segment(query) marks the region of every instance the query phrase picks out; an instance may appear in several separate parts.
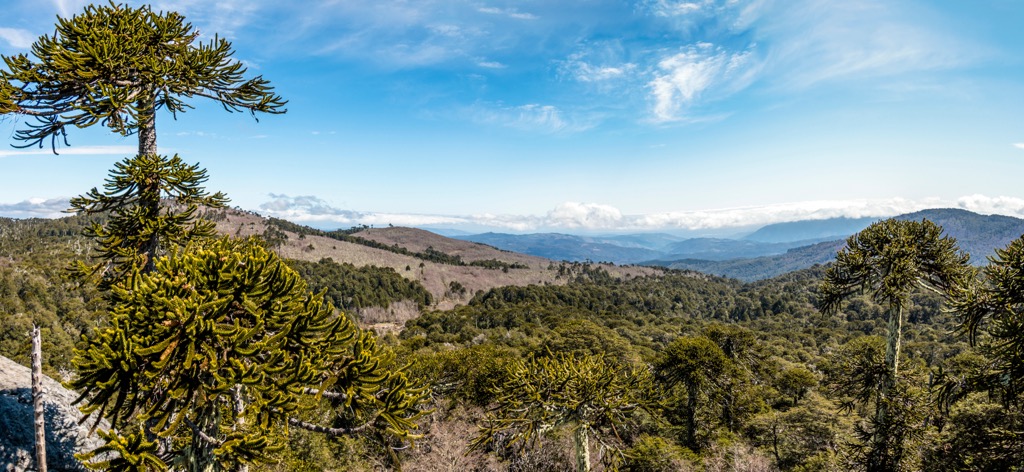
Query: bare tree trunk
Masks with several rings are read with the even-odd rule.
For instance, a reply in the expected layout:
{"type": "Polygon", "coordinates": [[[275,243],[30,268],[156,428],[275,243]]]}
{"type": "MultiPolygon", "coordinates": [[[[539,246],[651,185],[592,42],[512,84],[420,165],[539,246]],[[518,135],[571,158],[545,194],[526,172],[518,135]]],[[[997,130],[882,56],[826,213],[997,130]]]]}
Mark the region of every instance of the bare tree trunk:
{"type": "Polygon", "coordinates": [[[898,370],[902,331],[902,319],[903,309],[902,305],[890,307],[889,314],[886,352],[885,356],[886,374],[879,391],[876,407],[875,428],[872,447],[876,456],[884,459],[889,453],[887,445],[889,438],[885,437],[885,433],[878,431],[881,429],[887,432],[889,419],[888,404],[889,398],[895,387],[898,370]]]}
{"type": "Polygon", "coordinates": [[[35,443],[35,452],[37,471],[42,472],[47,472],[46,453],[45,421],[43,400],[42,377],[41,333],[38,326],[33,325],[32,338],[32,392],[34,415],[35,443]]]}
{"type": "MultiPolygon", "coordinates": [[[[152,97],[139,100],[138,105],[140,110],[146,110],[140,116],[138,126],[138,155],[156,155],[158,150],[155,123],[155,105],[152,97]]],[[[141,205],[145,206],[149,217],[156,218],[159,212],[160,186],[161,182],[154,177],[149,179],[140,190],[142,197],[141,205]]],[[[141,249],[146,258],[143,268],[144,274],[155,270],[155,261],[159,245],[158,235],[154,233],[141,249]]]]}
{"type": "Polygon", "coordinates": [[[590,472],[589,436],[589,427],[585,424],[580,424],[573,433],[577,467],[576,472],[590,472]]]}
{"type": "Polygon", "coordinates": [[[152,101],[148,104],[141,100],[139,102],[140,108],[148,106],[149,110],[146,114],[141,115],[140,118],[138,133],[138,151],[139,155],[150,155],[157,154],[157,147],[155,123],[155,110],[152,101]]]}
{"type": "MultiPolygon", "coordinates": [[[[241,384],[234,386],[232,393],[233,394],[236,428],[240,430],[244,428],[245,420],[243,414],[245,407],[245,402],[242,393],[242,385],[241,384]]],[[[240,461],[237,466],[237,472],[249,472],[248,464],[240,461]]]]}

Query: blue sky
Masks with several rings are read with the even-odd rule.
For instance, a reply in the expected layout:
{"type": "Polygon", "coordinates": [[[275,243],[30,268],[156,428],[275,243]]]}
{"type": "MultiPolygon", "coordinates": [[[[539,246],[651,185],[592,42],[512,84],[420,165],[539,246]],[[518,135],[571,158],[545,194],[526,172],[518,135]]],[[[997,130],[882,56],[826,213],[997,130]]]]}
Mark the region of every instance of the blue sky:
{"type": "MultiPolygon", "coordinates": [[[[180,11],[207,37],[217,33],[233,41],[238,59],[273,82],[289,103],[287,114],[253,119],[202,101],[175,121],[165,114],[158,118],[159,147],[209,168],[209,188],[226,192],[239,207],[322,227],[395,224],[507,231],[653,231],[700,230],[837,216],[886,216],[932,207],[959,207],[979,212],[1024,216],[1024,29],[1024,1],[647,0],[632,2],[576,1],[309,1],[301,3],[259,0],[153,2],[154,8],[180,11]]],[[[100,184],[114,162],[134,152],[134,140],[91,129],[74,132],[58,157],[45,150],[0,149],[0,215],[21,217],[57,215],[69,198],[100,184]]],[[[87,2],[8,0],[0,25],[0,54],[21,54],[38,35],[52,33],[55,16],[78,13],[87,2]]],[[[5,116],[0,131],[8,143],[21,121],[5,116]]]]}

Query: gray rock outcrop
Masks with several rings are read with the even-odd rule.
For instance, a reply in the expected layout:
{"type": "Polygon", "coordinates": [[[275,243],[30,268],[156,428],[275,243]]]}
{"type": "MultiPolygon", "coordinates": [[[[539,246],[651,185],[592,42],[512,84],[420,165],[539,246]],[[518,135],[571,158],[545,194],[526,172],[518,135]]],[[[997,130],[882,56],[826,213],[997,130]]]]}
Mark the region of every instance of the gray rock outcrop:
{"type": "MultiPolygon", "coordinates": [[[[33,455],[34,442],[31,379],[31,372],[28,368],[0,355],[0,471],[17,472],[35,470],[33,455]]],[[[63,387],[60,383],[48,377],[44,377],[43,381],[45,410],[47,463],[49,471],[84,471],[84,467],[74,458],[74,454],[96,448],[103,444],[96,434],[89,435],[90,422],[79,424],[82,415],[72,403],[77,397],[76,393],[63,387]]]]}

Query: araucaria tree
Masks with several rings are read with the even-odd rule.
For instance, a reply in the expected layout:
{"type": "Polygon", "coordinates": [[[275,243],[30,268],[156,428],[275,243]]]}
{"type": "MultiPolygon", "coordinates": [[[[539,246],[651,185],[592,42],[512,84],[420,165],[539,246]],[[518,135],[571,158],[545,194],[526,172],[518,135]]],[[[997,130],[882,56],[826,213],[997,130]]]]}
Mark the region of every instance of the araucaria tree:
{"type": "Polygon", "coordinates": [[[601,357],[558,354],[553,357],[536,358],[526,362],[514,361],[508,366],[505,380],[496,387],[496,406],[488,415],[479,434],[472,442],[473,449],[496,446],[520,451],[539,436],[565,425],[572,429],[577,472],[590,471],[590,437],[596,437],[607,454],[605,458],[614,463],[617,447],[601,439],[611,437],[620,440],[618,430],[628,423],[633,413],[642,406],[651,387],[651,378],[647,369],[619,365],[601,357]]]}
{"type": "Polygon", "coordinates": [[[32,55],[2,56],[6,70],[0,69],[0,112],[31,117],[14,137],[26,146],[49,144],[56,152],[58,141],[67,144],[67,128],[84,128],[99,124],[122,135],[138,135],[138,155],[120,166],[117,172],[130,178],[117,176],[104,195],[95,190],[73,202],[74,209],[85,214],[113,211],[108,234],[94,227],[93,231],[104,247],[100,251],[114,261],[138,254],[146,270],[151,270],[164,236],[187,235],[171,227],[192,221],[192,203],[218,207],[226,201],[222,195],[206,196],[193,194],[186,188],[206,180],[198,168],[188,168],[177,159],[157,155],[156,113],[165,109],[174,117],[192,107],[186,100],[197,96],[211,99],[230,111],[283,113],[285,102],[261,76],[245,79],[246,68],[233,57],[232,45],[221,37],[202,42],[197,31],[177,12],[155,12],[147,6],[138,8],[112,3],[99,6],[89,5],[82,14],[59,19],[54,34],[40,37],[32,46],[32,55]],[[161,203],[161,197],[172,197],[186,207],[179,212],[161,203]],[[162,209],[167,221],[159,223],[152,220],[162,209]],[[191,173],[191,180],[183,177],[183,173],[191,173]]]}
{"type": "Polygon", "coordinates": [[[100,432],[107,444],[86,456],[90,467],[111,470],[245,470],[248,464],[267,459],[293,429],[300,428],[332,436],[372,433],[385,441],[413,439],[417,419],[423,414],[424,389],[409,383],[403,369],[394,365],[391,353],[307,288],[299,276],[254,240],[212,239],[214,225],[199,218],[198,208],[224,206],[225,195],[205,192],[206,170],[156,153],[156,112],[166,110],[174,116],[191,107],[185,100],[198,96],[211,99],[231,111],[283,113],[284,102],[261,77],[244,80],[245,68],[232,57],[231,44],[216,37],[205,44],[181,15],[112,4],[86,7],[83,14],[60,20],[53,35],[40,37],[32,48],[33,60],[25,55],[3,58],[7,70],[0,70],[0,111],[34,118],[14,136],[29,146],[66,142],[67,128],[100,124],[122,135],[138,135],[138,154],[117,164],[104,188],[71,200],[73,209],[84,214],[107,213],[107,221],[86,230],[98,242],[97,265],[81,264],[84,273],[100,270],[110,306],[109,324],[82,341],[74,356],[78,377],[70,383],[80,391],[85,413],[110,420],[112,429],[100,432]]]}
{"type": "Polygon", "coordinates": [[[843,301],[858,292],[868,292],[873,300],[887,309],[887,336],[885,354],[885,374],[879,385],[876,400],[876,414],[868,464],[869,470],[892,470],[898,466],[899,458],[890,453],[894,439],[879,432],[888,430],[888,406],[895,391],[899,365],[903,318],[912,290],[918,287],[945,294],[964,286],[973,277],[974,271],[968,263],[968,256],[960,251],[954,238],[942,235],[942,228],[927,220],[917,221],[905,221],[890,219],[875,223],[847,240],[847,246],[837,254],[836,261],[827,271],[818,291],[819,309],[824,313],[834,313],[839,310],[843,301]]]}
{"type": "Polygon", "coordinates": [[[334,436],[374,431],[399,440],[412,440],[417,420],[423,413],[424,389],[411,385],[403,369],[394,367],[389,353],[378,346],[373,334],[360,330],[346,316],[338,316],[321,295],[312,295],[298,275],[254,240],[221,239],[192,242],[169,257],[160,257],[153,272],[137,272],[111,289],[111,322],[76,349],[74,361],[79,375],[70,385],[82,392],[83,412],[110,419],[114,432],[105,433],[109,444],[96,452],[115,451],[112,461],[95,454],[94,468],[127,470],[145,462],[187,470],[212,470],[234,468],[262,460],[279,448],[289,426],[334,436]],[[171,450],[159,451],[142,437],[166,438],[176,445],[171,450]]]}
{"type": "Polygon", "coordinates": [[[198,96],[218,101],[226,110],[273,113],[283,113],[284,102],[261,76],[245,80],[246,67],[232,57],[233,51],[228,40],[215,37],[206,43],[199,41],[199,33],[176,12],[154,12],[147,6],[137,8],[112,3],[102,6],[88,5],[82,14],[59,19],[54,34],[40,37],[32,46],[34,60],[23,54],[11,57],[2,56],[7,69],[0,71],[0,111],[29,115],[36,121],[16,133],[16,138],[26,142],[25,146],[49,144],[55,147],[59,139],[66,139],[68,127],[82,128],[100,124],[123,135],[138,134],[140,155],[157,154],[155,121],[157,112],[164,108],[174,116],[192,107],[184,99],[198,96]]]}

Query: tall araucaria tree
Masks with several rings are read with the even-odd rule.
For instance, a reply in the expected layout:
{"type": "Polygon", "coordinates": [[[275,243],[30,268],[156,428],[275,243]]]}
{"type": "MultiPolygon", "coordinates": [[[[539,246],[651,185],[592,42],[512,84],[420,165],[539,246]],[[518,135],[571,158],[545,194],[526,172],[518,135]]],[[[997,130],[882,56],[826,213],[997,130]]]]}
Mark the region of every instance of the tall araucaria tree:
{"type": "Polygon", "coordinates": [[[120,175],[108,185],[106,194],[94,191],[73,201],[73,210],[87,214],[112,211],[112,222],[105,228],[94,227],[91,231],[101,242],[101,254],[107,263],[115,265],[138,256],[144,270],[150,270],[162,244],[180,242],[179,236],[191,234],[172,229],[192,222],[195,204],[218,207],[226,202],[222,195],[196,195],[187,189],[205,180],[205,174],[196,167],[185,166],[179,159],[158,156],[156,118],[158,111],[165,110],[175,117],[193,106],[187,100],[199,96],[215,101],[230,111],[284,113],[285,102],[261,76],[245,80],[246,68],[233,57],[232,44],[219,36],[203,43],[198,32],[177,12],[155,12],[148,6],[134,8],[112,2],[103,6],[88,5],[81,14],[59,19],[54,34],[40,37],[32,46],[31,55],[1,56],[6,69],[0,69],[0,113],[31,117],[15,136],[25,147],[49,143],[55,153],[59,141],[67,145],[67,128],[101,125],[124,136],[138,136],[138,156],[119,165],[120,175]],[[161,198],[170,198],[185,206],[184,211],[161,204],[161,198]],[[162,218],[174,224],[157,223],[139,217],[155,218],[163,211],[162,218]]]}
{"type": "Polygon", "coordinates": [[[24,146],[43,145],[48,139],[55,150],[58,139],[66,140],[68,126],[82,128],[100,124],[123,135],[138,134],[139,155],[157,154],[155,118],[158,110],[167,109],[174,117],[192,107],[185,99],[199,97],[211,98],[230,111],[283,113],[285,102],[261,76],[245,80],[246,67],[233,58],[232,46],[226,39],[216,37],[205,43],[199,40],[199,33],[177,12],[155,12],[148,6],[133,8],[111,2],[102,6],[88,5],[82,14],[59,19],[54,34],[40,37],[32,46],[34,60],[25,55],[1,56],[8,70],[0,70],[0,110],[35,117],[35,122],[16,132],[16,139],[26,142],[24,146]]]}
{"type": "Polygon", "coordinates": [[[898,373],[904,312],[910,300],[910,293],[917,287],[944,294],[955,291],[969,282],[975,273],[968,263],[968,256],[960,251],[954,238],[942,235],[942,228],[928,220],[908,221],[889,219],[874,224],[847,239],[847,246],[837,254],[835,263],[829,268],[818,290],[818,304],[821,311],[828,314],[838,312],[844,300],[859,292],[868,292],[873,300],[887,309],[887,338],[885,356],[886,373],[878,388],[876,403],[875,431],[868,468],[872,470],[887,470],[893,459],[887,452],[894,438],[886,438],[876,432],[887,430],[890,394],[894,392],[898,373]]]}

